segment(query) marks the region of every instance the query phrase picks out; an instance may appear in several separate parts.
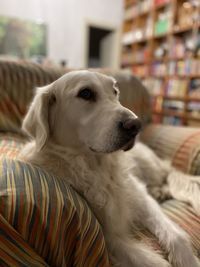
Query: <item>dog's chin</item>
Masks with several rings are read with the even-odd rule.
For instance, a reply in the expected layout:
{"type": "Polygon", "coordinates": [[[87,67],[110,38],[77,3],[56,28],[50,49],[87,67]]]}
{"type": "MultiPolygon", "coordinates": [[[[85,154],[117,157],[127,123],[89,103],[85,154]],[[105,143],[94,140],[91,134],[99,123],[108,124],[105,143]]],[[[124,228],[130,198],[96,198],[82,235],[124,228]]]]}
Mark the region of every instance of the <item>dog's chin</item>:
{"type": "Polygon", "coordinates": [[[127,151],[133,148],[133,147],[135,143],[135,138],[131,138],[130,140],[118,143],[108,148],[108,147],[104,149],[97,149],[93,147],[90,146],[89,148],[92,152],[97,153],[101,153],[106,154],[115,152],[120,150],[127,151]]]}
{"type": "Polygon", "coordinates": [[[126,151],[127,151],[133,148],[133,147],[135,143],[135,139],[136,138],[132,139],[121,148],[121,150],[126,151]]]}

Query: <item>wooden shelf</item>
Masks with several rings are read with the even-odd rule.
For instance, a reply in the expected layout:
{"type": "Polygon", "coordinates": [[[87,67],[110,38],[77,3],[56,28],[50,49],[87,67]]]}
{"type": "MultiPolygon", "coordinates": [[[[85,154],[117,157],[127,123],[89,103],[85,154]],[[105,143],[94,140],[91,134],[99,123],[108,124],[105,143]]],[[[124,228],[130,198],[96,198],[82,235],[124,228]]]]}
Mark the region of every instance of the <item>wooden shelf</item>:
{"type": "MultiPolygon", "coordinates": [[[[198,76],[197,74],[191,75],[177,75],[179,74],[173,75],[167,75],[169,74],[164,75],[149,74],[145,75],[141,75],[144,76],[147,78],[150,77],[148,78],[152,77],[158,79],[189,79],[200,78],[200,73],[198,76]]],[[[143,65],[145,65],[144,63],[143,65]]]]}
{"type": "Polygon", "coordinates": [[[184,99],[188,102],[200,102],[200,97],[187,97],[184,99]]]}
{"type": "MultiPolygon", "coordinates": [[[[176,30],[170,31],[160,34],[153,34],[152,36],[148,37],[146,37],[133,41],[132,44],[144,43],[150,41],[154,39],[155,40],[161,40],[167,38],[168,38],[168,36],[172,35],[176,35],[182,33],[193,30],[194,27],[192,27],[186,26],[188,27],[178,29],[176,30]]],[[[129,21],[132,19],[129,19],[125,21],[129,21]]],[[[125,31],[124,33],[126,33],[125,31]]],[[[200,25],[199,26],[200,28],[200,25]]]]}
{"type": "Polygon", "coordinates": [[[200,116],[198,116],[186,115],[187,120],[195,121],[200,122],[200,116]]]}
{"type": "Polygon", "coordinates": [[[165,110],[163,111],[153,111],[153,114],[162,116],[177,117],[181,119],[184,119],[196,121],[200,121],[200,117],[186,114],[186,116],[183,112],[171,110],[165,110]]]}
{"type": "MultiPolygon", "coordinates": [[[[171,57],[165,56],[162,58],[154,58],[153,57],[152,62],[164,62],[175,61],[179,61],[188,59],[188,57],[171,57]]],[[[193,57],[192,59],[194,59],[193,57]]]]}
{"type": "Polygon", "coordinates": [[[183,96],[176,96],[162,95],[163,98],[169,100],[181,101],[185,101],[187,99],[183,96]]]}
{"type": "Polygon", "coordinates": [[[148,65],[152,63],[148,60],[149,61],[135,61],[131,64],[136,65],[148,65]]]}
{"type": "Polygon", "coordinates": [[[192,97],[188,96],[188,97],[183,96],[179,96],[165,95],[160,94],[156,95],[151,95],[154,97],[161,97],[168,100],[173,100],[187,102],[200,102],[200,96],[198,97],[192,97]]]}
{"type": "MultiPolygon", "coordinates": [[[[189,25],[187,26],[178,28],[173,30],[172,34],[178,34],[193,30],[194,26],[189,25]]],[[[175,28],[177,27],[176,25],[175,28]]]]}
{"type": "Polygon", "coordinates": [[[147,10],[145,10],[133,16],[132,19],[133,20],[137,19],[139,17],[147,16],[149,13],[149,9],[147,10]]]}
{"type": "Polygon", "coordinates": [[[185,118],[185,116],[183,112],[172,110],[168,110],[156,111],[156,110],[152,112],[157,115],[168,116],[174,117],[185,118]]]}
{"type": "Polygon", "coordinates": [[[183,74],[176,74],[174,75],[166,75],[165,77],[169,79],[189,79],[200,78],[200,73],[199,75],[197,74],[181,75],[183,74]]]}
{"type": "MultiPolygon", "coordinates": [[[[164,63],[172,61],[183,61],[189,59],[195,60],[194,59],[196,58],[192,57],[194,58],[182,57],[165,57],[161,58],[152,58],[147,61],[148,60],[133,61],[132,65],[133,64],[135,65],[137,64],[139,65],[144,64],[142,65],[157,63],[159,62],[164,63]]],[[[171,75],[165,74],[167,75],[161,75],[163,76],[167,76],[182,77],[180,78],[185,77],[193,77],[197,78],[200,77],[200,73],[198,74],[190,74],[188,75],[184,74],[186,75],[178,74],[171,75]]],[[[132,53],[129,54],[132,55],[132,53]]],[[[123,58],[123,53],[122,56],[123,58]]]]}
{"type": "Polygon", "coordinates": [[[138,44],[147,42],[151,40],[153,38],[151,37],[145,37],[134,41],[133,44],[138,44]]]}
{"type": "Polygon", "coordinates": [[[125,3],[124,4],[126,8],[131,6],[131,5],[135,4],[136,1],[134,0],[125,0],[125,3]]]}
{"type": "Polygon", "coordinates": [[[160,39],[167,38],[169,33],[171,32],[164,32],[166,33],[158,34],[154,34],[153,37],[155,39],[160,39]]]}
{"type": "Polygon", "coordinates": [[[170,4],[170,1],[167,1],[161,4],[157,5],[154,6],[155,10],[159,10],[163,8],[164,8],[170,4]]]}

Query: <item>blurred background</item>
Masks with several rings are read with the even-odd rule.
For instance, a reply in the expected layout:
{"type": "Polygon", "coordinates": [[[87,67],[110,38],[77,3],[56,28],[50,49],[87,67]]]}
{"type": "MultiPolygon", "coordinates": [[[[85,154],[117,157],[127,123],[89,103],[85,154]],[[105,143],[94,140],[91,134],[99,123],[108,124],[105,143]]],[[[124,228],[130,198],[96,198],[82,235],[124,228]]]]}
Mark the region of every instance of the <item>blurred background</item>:
{"type": "Polygon", "coordinates": [[[125,9],[123,24],[121,66],[129,70],[140,78],[148,89],[152,97],[152,106],[154,122],[166,124],[200,126],[200,0],[192,0],[188,1],[182,0],[146,0],[142,1],[126,0],[124,9],[125,9]]]}
{"type": "Polygon", "coordinates": [[[4,60],[27,61],[32,61],[45,66],[58,66],[64,68],[87,68],[92,67],[114,69],[123,69],[136,75],[148,89],[151,95],[154,122],[178,125],[187,125],[200,126],[200,0],[116,0],[14,0],[0,0],[0,59],[4,60]]]}
{"type": "Polygon", "coordinates": [[[44,64],[60,64],[71,68],[88,67],[94,66],[99,67],[114,67],[119,66],[119,56],[120,42],[119,38],[120,30],[123,18],[123,0],[50,0],[0,0],[0,51],[1,57],[28,59],[37,61],[44,64]]]}

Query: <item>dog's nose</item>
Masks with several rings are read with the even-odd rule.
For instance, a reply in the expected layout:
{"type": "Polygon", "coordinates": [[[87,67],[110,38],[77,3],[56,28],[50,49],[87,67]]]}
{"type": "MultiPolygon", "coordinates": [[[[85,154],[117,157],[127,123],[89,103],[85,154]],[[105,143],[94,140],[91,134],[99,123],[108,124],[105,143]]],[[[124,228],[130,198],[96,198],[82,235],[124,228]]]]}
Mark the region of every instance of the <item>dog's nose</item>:
{"type": "Polygon", "coordinates": [[[136,134],[140,131],[141,127],[141,121],[137,118],[133,119],[128,119],[122,122],[121,121],[119,125],[121,129],[131,134],[136,134]]]}

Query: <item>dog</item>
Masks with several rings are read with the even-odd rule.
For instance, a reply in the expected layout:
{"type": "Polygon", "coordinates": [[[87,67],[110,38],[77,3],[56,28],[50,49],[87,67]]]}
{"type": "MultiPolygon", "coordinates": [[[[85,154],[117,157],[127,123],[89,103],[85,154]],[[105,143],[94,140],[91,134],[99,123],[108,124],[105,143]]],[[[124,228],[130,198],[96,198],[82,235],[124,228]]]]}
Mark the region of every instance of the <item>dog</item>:
{"type": "Polygon", "coordinates": [[[69,72],[51,84],[38,89],[23,122],[23,129],[33,140],[26,145],[21,153],[20,158],[32,164],[39,166],[51,173],[56,177],[67,180],[87,201],[93,212],[101,224],[112,265],[124,267],[200,267],[199,261],[193,254],[189,238],[185,232],[174,223],[164,214],[156,201],[148,194],[145,184],[147,180],[154,181],[159,178],[151,177],[160,175],[166,177],[170,168],[164,163],[148,148],[136,140],[141,127],[140,121],[134,113],[120,104],[119,99],[119,90],[117,82],[114,78],[94,71],[81,70],[69,72]],[[134,238],[134,230],[138,224],[142,225],[155,235],[168,255],[169,262],[160,255],[134,238]]]}

